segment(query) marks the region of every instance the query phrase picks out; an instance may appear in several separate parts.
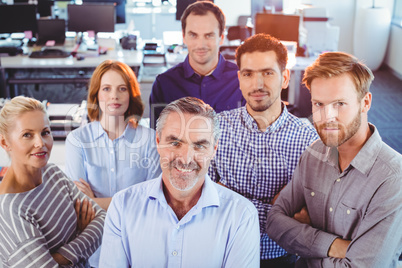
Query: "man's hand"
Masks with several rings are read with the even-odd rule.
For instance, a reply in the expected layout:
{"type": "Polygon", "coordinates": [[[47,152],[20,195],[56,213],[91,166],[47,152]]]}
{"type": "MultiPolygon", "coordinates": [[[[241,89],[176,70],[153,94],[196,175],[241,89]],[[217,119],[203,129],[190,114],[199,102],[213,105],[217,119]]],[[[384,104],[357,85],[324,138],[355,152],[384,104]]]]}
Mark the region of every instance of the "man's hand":
{"type": "Polygon", "coordinates": [[[274,197],[269,204],[274,205],[276,201],[280,194],[280,192],[278,192],[274,197]]]}
{"type": "Polygon", "coordinates": [[[311,226],[311,220],[309,216],[308,211],[306,207],[303,207],[300,211],[294,214],[293,218],[301,223],[307,224],[311,226]]]}
{"type": "Polygon", "coordinates": [[[220,182],[217,182],[217,184],[218,184],[227,188],[228,188],[228,187],[220,182]]]}
{"type": "Polygon", "coordinates": [[[351,240],[345,240],[340,238],[336,238],[331,245],[328,251],[328,255],[329,257],[338,258],[345,258],[347,249],[349,245],[351,242],[351,240]]]}
{"type": "Polygon", "coordinates": [[[79,181],[74,181],[75,184],[79,189],[82,192],[92,199],[96,198],[90,186],[86,181],[81,178],[80,177],[79,181]]]}
{"type": "Polygon", "coordinates": [[[75,207],[77,218],[77,227],[80,232],[82,232],[87,226],[95,217],[95,212],[92,206],[91,202],[90,202],[86,199],[83,200],[82,204],[81,206],[81,202],[78,198],[75,203],[75,207]]]}
{"type": "Polygon", "coordinates": [[[56,262],[60,265],[71,265],[72,263],[62,255],[61,254],[56,252],[56,253],[51,254],[51,255],[56,262]]]}

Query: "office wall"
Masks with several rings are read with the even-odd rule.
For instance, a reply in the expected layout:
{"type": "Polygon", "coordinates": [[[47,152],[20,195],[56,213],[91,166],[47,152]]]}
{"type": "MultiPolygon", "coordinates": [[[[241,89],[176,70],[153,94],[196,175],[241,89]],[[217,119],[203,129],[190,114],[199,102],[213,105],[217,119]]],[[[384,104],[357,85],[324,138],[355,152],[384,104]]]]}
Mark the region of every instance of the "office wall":
{"type": "Polygon", "coordinates": [[[401,48],[402,40],[402,28],[394,25],[392,26],[391,27],[391,32],[385,62],[386,65],[390,67],[399,78],[402,79],[402,46],[401,48]]]}
{"type": "Polygon", "coordinates": [[[242,15],[247,15],[248,17],[251,13],[251,0],[215,0],[214,3],[218,5],[222,10],[224,13],[226,17],[226,25],[228,26],[237,25],[237,21],[238,17],[242,15]]]}
{"type": "MultiPolygon", "coordinates": [[[[402,53],[401,49],[402,37],[402,28],[398,27],[394,25],[391,25],[389,40],[388,46],[385,58],[383,63],[392,69],[394,73],[402,79],[402,53]]],[[[392,15],[392,11],[394,7],[394,0],[382,0],[380,1],[375,1],[376,7],[385,7],[389,9],[392,15]]],[[[356,0],[356,8],[365,7],[370,7],[372,4],[372,0],[356,0]]],[[[372,41],[375,42],[375,40],[372,41]]]]}
{"type": "MultiPolygon", "coordinates": [[[[353,40],[355,16],[357,9],[371,6],[373,2],[372,0],[328,0],[324,1],[320,0],[302,0],[302,3],[307,4],[311,4],[318,7],[324,7],[328,10],[328,15],[331,19],[329,24],[340,27],[340,36],[338,50],[353,54],[353,40]]],[[[387,52],[384,63],[392,69],[398,76],[402,78],[402,51],[401,47],[402,41],[402,28],[395,26],[391,26],[391,30],[387,52]]],[[[383,0],[379,1],[375,1],[376,6],[388,8],[392,15],[394,0],[383,0]]]]}
{"type": "Polygon", "coordinates": [[[302,3],[310,4],[313,6],[326,8],[327,11],[327,15],[330,19],[329,24],[335,26],[339,26],[340,30],[340,34],[338,46],[338,50],[349,53],[353,53],[353,29],[355,14],[355,1],[347,0],[328,0],[324,1],[320,0],[309,0],[307,1],[302,1],[302,3]]]}
{"type": "MultiPolygon", "coordinates": [[[[372,4],[372,0],[318,0],[301,0],[301,4],[310,4],[319,7],[324,7],[328,10],[328,15],[331,19],[329,23],[332,25],[340,27],[340,36],[338,48],[341,51],[349,53],[353,53],[353,40],[355,16],[357,8],[370,7],[372,4]]],[[[402,77],[402,52],[400,46],[402,43],[402,28],[396,26],[392,26],[390,36],[388,48],[384,63],[391,68],[396,74],[402,77]]],[[[216,4],[221,7],[226,16],[227,21],[227,25],[236,25],[238,16],[251,14],[251,0],[215,0],[216,4]]],[[[376,0],[376,6],[386,7],[393,11],[393,0],[376,0]]]]}

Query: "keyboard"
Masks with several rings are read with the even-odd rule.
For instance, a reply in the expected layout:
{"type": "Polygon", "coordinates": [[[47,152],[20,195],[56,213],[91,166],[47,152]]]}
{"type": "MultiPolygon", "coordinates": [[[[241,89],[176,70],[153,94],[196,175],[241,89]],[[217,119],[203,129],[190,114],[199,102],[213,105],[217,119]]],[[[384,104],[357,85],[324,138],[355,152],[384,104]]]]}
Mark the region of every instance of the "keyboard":
{"type": "Polygon", "coordinates": [[[0,47],[21,47],[22,45],[23,44],[21,40],[0,40],[0,47]]]}
{"type": "Polygon", "coordinates": [[[18,40],[0,40],[0,53],[7,53],[10,55],[15,55],[20,54],[23,52],[22,45],[23,44],[22,41],[18,40]]]}
{"type": "Polygon", "coordinates": [[[29,54],[29,57],[32,58],[65,58],[70,56],[72,52],[68,52],[60,49],[46,49],[44,50],[38,51],[34,51],[29,54]]]}

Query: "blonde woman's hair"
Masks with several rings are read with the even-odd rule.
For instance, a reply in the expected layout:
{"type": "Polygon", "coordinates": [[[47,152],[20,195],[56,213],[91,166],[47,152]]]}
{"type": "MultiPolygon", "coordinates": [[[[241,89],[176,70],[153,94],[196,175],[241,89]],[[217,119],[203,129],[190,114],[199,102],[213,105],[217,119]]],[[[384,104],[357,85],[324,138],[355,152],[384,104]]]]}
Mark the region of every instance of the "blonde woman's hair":
{"type": "Polygon", "coordinates": [[[4,106],[0,111],[0,135],[6,137],[8,133],[7,131],[11,128],[17,117],[21,116],[23,113],[31,111],[41,111],[47,115],[46,107],[39,101],[35,99],[21,96],[17,96],[7,102],[4,106]]]}

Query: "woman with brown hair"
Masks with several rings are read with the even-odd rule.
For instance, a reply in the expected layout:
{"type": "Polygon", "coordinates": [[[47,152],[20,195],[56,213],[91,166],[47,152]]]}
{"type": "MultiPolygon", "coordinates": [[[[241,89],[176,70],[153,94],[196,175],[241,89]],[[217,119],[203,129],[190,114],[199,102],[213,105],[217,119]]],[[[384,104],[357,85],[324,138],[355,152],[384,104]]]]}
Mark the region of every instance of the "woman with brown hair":
{"type": "MultiPolygon", "coordinates": [[[[113,195],[119,191],[137,183],[157,177],[161,172],[155,139],[155,131],[139,124],[144,108],[141,98],[140,88],[133,70],[128,65],[117,61],[108,60],[101,63],[95,70],[90,81],[87,104],[88,116],[92,122],[71,132],[66,138],[66,173],[73,179],[80,190],[91,198],[103,208],[107,210],[113,195]]],[[[90,265],[97,268],[98,262],[95,254],[90,260],[90,265]]]]}

